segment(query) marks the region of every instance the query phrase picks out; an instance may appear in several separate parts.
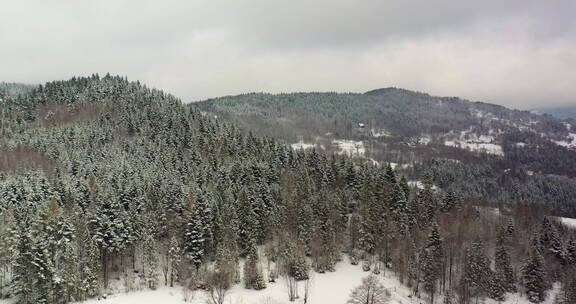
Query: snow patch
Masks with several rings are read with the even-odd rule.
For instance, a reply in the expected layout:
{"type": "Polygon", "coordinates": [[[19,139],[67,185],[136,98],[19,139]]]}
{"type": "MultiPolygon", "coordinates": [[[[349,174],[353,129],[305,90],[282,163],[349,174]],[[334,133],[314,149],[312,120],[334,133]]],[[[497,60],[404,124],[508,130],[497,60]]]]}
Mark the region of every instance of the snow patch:
{"type": "Polygon", "coordinates": [[[389,132],[383,129],[378,130],[376,129],[371,129],[371,132],[372,136],[377,138],[380,137],[389,137],[393,135],[389,132]]]}
{"type": "Polygon", "coordinates": [[[576,218],[570,218],[562,217],[558,217],[561,223],[569,228],[576,229],[576,218]]]}
{"type": "Polygon", "coordinates": [[[290,146],[295,150],[306,149],[311,149],[315,147],[315,144],[304,143],[303,141],[299,141],[298,143],[295,143],[290,146]]]}
{"type": "Polygon", "coordinates": [[[469,141],[451,140],[447,140],[443,145],[469,150],[475,152],[483,152],[488,154],[492,154],[502,156],[505,155],[501,146],[497,144],[482,142],[469,141]]]}
{"type": "Polygon", "coordinates": [[[331,143],[334,145],[341,151],[337,152],[340,154],[345,154],[351,156],[364,156],[365,152],[365,148],[362,141],[344,140],[335,140],[331,143]]]}
{"type": "Polygon", "coordinates": [[[576,133],[569,133],[568,139],[563,141],[554,141],[557,145],[562,146],[569,148],[576,148],[576,133]]]}
{"type": "MultiPolygon", "coordinates": [[[[425,188],[423,182],[421,181],[408,181],[408,185],[411,187],[415,187],[419,189],[423,189],[425,188]]],[[[433,184],[431,189],[434,190],[438,189],[438,187],[434,185],[433,184]]]]}

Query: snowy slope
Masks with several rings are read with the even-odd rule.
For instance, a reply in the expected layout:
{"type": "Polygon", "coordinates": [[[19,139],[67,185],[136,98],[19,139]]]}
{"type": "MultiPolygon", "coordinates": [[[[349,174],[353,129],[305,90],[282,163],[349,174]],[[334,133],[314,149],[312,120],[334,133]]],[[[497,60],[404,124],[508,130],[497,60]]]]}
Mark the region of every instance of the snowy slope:
{"type": "Polygon", "coordinates": [[[570,228],[575,229],[576,229],[576,219],[574,218],[559,217],[558,219],[560,220],[562,224],[570,228]]]}
{"type": "MultiPolygon", "coordinates": [[[[344,304],[348,299],[352,289],[360,285],[362,279],[371,273],[362,271],[361,266],[351,266],[346,258],[338,264],[336,272],[321,274],[312,272],[312,283],[309,304],[340,303],[344,304]]],[[[197,291],[190,302],[184,302],[183,288],[173,288],[163,287],[154,291],[153,290],[113,295],[104,300],[93,299],[82,303],[93,304],[150,304],[154,303],[169,304],[179,304],[183,303],[206,304],[206,293],[202,291],[197,291]]],[[[234,304],[257,304],[264,303],[268,304],[303,303],[302,296],[304,292],[304,285],[300,281],[299,292],[301,298],[294,302],[289,302],[284,280],[281,278],[275,283],[268,284],[266,289],[259,291],[245,289],[240,285],[235,285],[230,291],[225,303],[234,304]]],[[[420,303],[419,299],[409,297],[410,291],[389,273],[385,278],[382,274],[378,276],[385,287],[389,289],[392,294],[391,304],[401,304],[420,303]]]]}

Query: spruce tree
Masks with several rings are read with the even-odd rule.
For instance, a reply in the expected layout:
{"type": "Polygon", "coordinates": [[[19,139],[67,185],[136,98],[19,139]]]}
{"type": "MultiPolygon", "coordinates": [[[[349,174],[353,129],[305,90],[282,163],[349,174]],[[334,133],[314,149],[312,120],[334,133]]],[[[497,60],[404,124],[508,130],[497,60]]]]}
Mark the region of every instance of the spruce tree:
{"type": "Polygon", "coordinates": [[[490,268],[490,263],[485,253],[485,248],[482,242],[474,242],[466,251],[466,255],[464,267],[464,272],[462,280],[462,283],[466,298],[475,297],[480,297],[486,295],[490,295],[492,284],[492,279],[493,277],[490,268]]]}
{"type": "Polygon", "coordinates": [[[181,255],[182,255],[180,246],[178,241],[176,237],[172,236],[170,240],[168,254],[170,273],[170,277],[169,281],[170,283],[170,287],[173,287],[175,282],[178,282],[180,277],[180,271],[181,255]]]}
{"type": "Polygon", "coordinates": [[[420,256],[421,278],[425,291],[429,292],[432,304],[434,301],[434,297],[436,290],[437,281],[441,275],[442,267],[443,252],[442,239],[439,232],[438,225],[434,222],[430,231],[427,242],[420,256]]]}
{"type": "Polygon", "coordinates": [[[510,292],[512,293],[517,291],[515,283],[515,279],[514,272],[512,267],[510,255],[504,243],[503,236],[499,236],[496,244],[495,255],[495,272],[497,281],[502,287],[506,292],[510,292]]]}
{"type": "Polygon", "coordinates": [[[184,249],[190,259],[197,269],[198,269],[204,260],[210,249],[212,234],[212,227],[211,208],[210,203],[204,193],[199,193],[195,200],[191,202],[191,214],[188,222],[186,226],[184,249]]]}
{"type": "Polygon", "coordinates": [[[522,268],[522,275],[525,291],[530,302],[535,303],[540,303],[546,300],[546,292],[549,287],[549,285],[546,273],[544,269],[544,262],[542,257],[538,251],[534,250],[530,255],[529,259],[525,263],[522,268]]]}

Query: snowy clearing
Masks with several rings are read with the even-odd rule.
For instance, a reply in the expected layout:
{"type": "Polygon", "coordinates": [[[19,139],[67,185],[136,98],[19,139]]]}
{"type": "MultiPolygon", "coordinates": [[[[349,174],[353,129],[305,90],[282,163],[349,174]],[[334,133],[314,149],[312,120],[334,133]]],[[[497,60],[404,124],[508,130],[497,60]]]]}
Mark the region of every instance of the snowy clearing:
{"type": "Polygon", "coordinates": [[[491,143],[477,142],[469,141],[449,140],[444,143],[447,146],[455,147],[465,149],[476,152],[483,152],[488,154],[492,154],[502,156],[504,155],[502,147],[499,145],[491,143]]]}
{"type": "Polygon", "coordinates": [[[311,149],[315,147],[315,144],[303,143],[305,142],[301,141],[300,142],[292,144],[291,143],[291,147],[295,150],[306,149],[311,149]]]}
{"type": "Polygon", "coordinates": [[[339,154],[345,154],[351,156],[364,156],[365,152],[365,148],[362,141],[344,140],[335,140],[331,143],[340,149],[339,154]]]}
{"type": "MultiPolygon", "coordinates": [[[[419,189],[424,189],[424,185],[422,181],[408,181],[408,185],[411,187],[415,187],[419,189]]],[[[439,188],[433,184],[431,189],[435,190],[439,188]]]]}
{"type": "MultiPolygon", "coordinates": [[[[359,264],[355,266],[350,264],[346,256],[343,260],[337,264],[337,271],[321,274],[312,271],[309,304],[339,303],[346,304],[352,290],[361,284],[361,280],[372,273],[364,272],[359,264]]],[[[77,303],[96,304],[154,304],[158,303],[165,304],[207,304],[208,294],[203,291],[197,291],[193,293],[185,293],[182,287],[161,287],[156,290],[148,290],[110,295],[105,299],[92,299],[77,303]],[[186,296],[188,301],[183,300],[186,296]]],[[[281,277],[276,283],[268,283],[266,289],[258,291],[244,289],[240,283],[236,285],[228,292],[224,304],[303,304],[304,282],[298,284],[300,298],[293,302],[288,301],[287,288],[284,281],[281,277]]],[[[387,271],[386,276],[378,275],[379,280],[391,294],[390,304],[413,304],[426,303],[427,299],[411,296],[410,290],[399,282],[392,272],[387,271]]],[[[507,294],[505,302],[499,302],[489,299],[485,299],[480,303],[489,304],[531,304],[526,298],[518,293],[513,294],[507,294]]],[[[557,282],[549,293],[547,300],[541,304],[551,304],[561,287],[557,282]]],[[[16,302],[12,299],[0,299],[0,304],[12,304],[16,302]]],[[[438,296],[436,303],[442,303],[442,296],[438,296]]]]}
{"type": "Polygon", "coordinates": [[[558,217],[558,218],[561,222],[561,223],[569,228],[576,229],[576,218],[570,218],[562,217],[558,217]]]}
{"type": "MultiPolygon", "coordinates": [[[[358,265],[354,266],[349,264],[348,260],[345,256],[343,260],[338,264],[336,272],[320,274],[312,272],[311,290],[309,304],[339,303],[346,303],[352,290],[361,284],[361,280],[371,273],[362,271],[362,267],[358,265]]],[[[146,304],[150,303],[175,304],[189,303],[194,304],[205,304],[207,299],[206,292],[200,291],[195,292],[192,301],[184,302],[184,295],[181,287],[177,288],[162,287],[154,291],[150,290],[138,292],[113,295],[103,300],[94,299],[83,302],[89,304],[146,304]]],[[[240,285],[235,285],[230,291],[224,303],[228,304],[276,304],[303,303],[304,283],[299,282],[299,290],[300,298],[293,302],[288,301],[287,288],[284,280],[280,278],[276,283],[269,283],[266,289],[258,291],[245,289],[240,285]]],[[[378,276],[383,284],[392,294],[391,304],[406,304],[423,302],[419,299],[409,297],[411,291],[404,286],[392,275],[388,272],[386,277],[378,276]]]]}
{"type": "MultiPolygon", "coordinates": [[[[464,149],[475,152],[480,152],[497,155],[504,156],[502,146],[494,143],[495,137],[491,135],[479,135],[473,132],[471,128],[468,130],[462,131],[454,137],[454,133],[451,138],[444,141],[444,145],[464,149]]],[[[494,131],[490,129],[490,134],[494,133],[494,131]]]]}

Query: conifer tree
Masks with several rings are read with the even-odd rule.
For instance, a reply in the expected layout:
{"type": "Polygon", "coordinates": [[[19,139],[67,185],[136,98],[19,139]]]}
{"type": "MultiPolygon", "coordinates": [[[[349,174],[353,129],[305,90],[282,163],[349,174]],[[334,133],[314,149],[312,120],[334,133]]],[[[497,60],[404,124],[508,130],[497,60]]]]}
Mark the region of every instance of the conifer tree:
{"type": "Polygon", "coordinates": [[[422,277],[421,278],[425,291],[429,293],[432,304],[434,301],[434,295],[436,292],[437,281],[441,274],[442,268],[443,249],[441,236],[439,232],[438,225],[434,222],[432,226],[432,229],[429,234],[427,242],[420,256],[420,264],[422,277]]]}
{"type": "Polygon", "coordinates": [[[546,273],[544,269],[544,264],[543,259],[539,252],[535,250],[531,253],[530,257],[522,267],[522,275],[525,291],[530,302],[535,303],[539,303],[543,302],[546,298],[546,292],[549,287],[549,285],[546,273]]]}
{"type": "Polygon", "coordinates": [[[482,242],[474,242],[466,251],[466,257],[464,267],[464,272],[462,282],[466,300],[472,297],[480,297],[484,295],[489,295],[493,277],[490,268],[490,263],[485,253],[485,248],[482,242]]]}
{"type": "Polygon", "coordinates": [[[143,267],[143,276],[145,281],[148,288],[152,289],[156,289],[158,285],[158,261],[156,245],[156,241],[153,236],[151,232],[144,233],[142,244],[143,258],[144,269],[143,267]]]}
{"type": "Polygon", "coordinates": [[[184,247],[186,253],[197,269],[198,269],[209,252],[212,235],[211,220],[212,220],[210,215],[211,211],[210,203],[202,192],[196,198],[191,207],[191,215],[186,227],[184,247]]]}
{"type": "Polygon", "coordinates": [[[170,273],[169,279],[170,287],[173,287],[175,282],[178,282],[180,277],[181,250],[179,243],[176,237],[172,236],[170,240],[168,254],[170,273]]]}
{"type": "Polygon", "coordinates": [[[510,292],[512,293],[517,291],[515,283],[515,279],[514,272],[512,267],[510,255],[504,243],[503,236],[499,236],[496,244],[495,255],[495,270],[496,280],[506,292],[510,292]]]}

